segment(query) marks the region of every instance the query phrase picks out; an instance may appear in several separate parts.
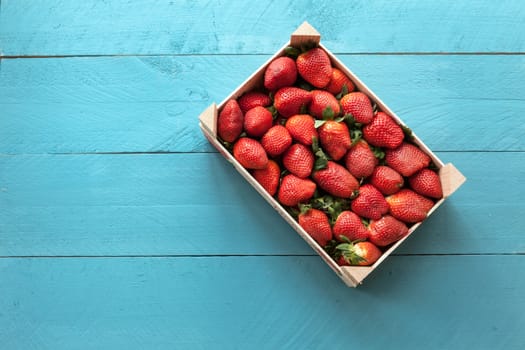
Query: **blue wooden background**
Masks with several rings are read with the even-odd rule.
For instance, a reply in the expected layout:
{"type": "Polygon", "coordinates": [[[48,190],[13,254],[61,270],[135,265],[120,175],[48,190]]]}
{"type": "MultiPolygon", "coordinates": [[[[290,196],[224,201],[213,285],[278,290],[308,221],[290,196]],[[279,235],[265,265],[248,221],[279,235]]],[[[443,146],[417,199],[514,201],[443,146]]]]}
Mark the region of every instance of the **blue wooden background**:
{"type": "Polygon", "coordinates": [[[370,1],[125,1],[0,0],[0,349],[15,349],[359,349],[525,349],[525,235],[523,228],[525,185],[525,4],[520,0],[435,2],[414,0],[370,1]],[[357,289],[348,289],[309,247],[208,144],[199,131],[197,117],[211,102],[220,102],[288,40],[291,33],[306,19],[322,34],[322,42],[390,106],[445,162],[453,162],[469,180],[357,289]]]}

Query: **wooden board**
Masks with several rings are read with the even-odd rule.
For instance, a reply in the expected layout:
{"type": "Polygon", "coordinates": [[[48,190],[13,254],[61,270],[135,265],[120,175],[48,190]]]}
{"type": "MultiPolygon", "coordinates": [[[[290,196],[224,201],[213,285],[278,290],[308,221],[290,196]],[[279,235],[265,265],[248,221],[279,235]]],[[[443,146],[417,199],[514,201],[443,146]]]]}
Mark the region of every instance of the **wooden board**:
{"type": "MultiPolygon", "coordinates": [[[[46,255],[122,255],[308,254],[313,253],[274,211],[218,153],[205,154],[53,155],[24,155],[0,157],[0,207],[0,255],[15,256],[46,255]]],[[[440,207],[399,252],[403,254],[484,254],[525,252],[525,241],[518,227],[525,208],[522,199],[525,195],[521,182],[524,177],[525,152],[444,152],[437,155],[445,161],[454,163],[467,176],[468,182],[440,207]],[[495,184],[498,191],[489,191],[495,184]]]]}
{"type": "Polygon", "coordinates": [[[60,0],[36,1],[2,1],[0,26],[3,44],[2,54],[15,56],[44,55],[183,54],[237,54],[274,53],[303,21],[308,20],[323,36],[323,41],[334,53],[433,52],[445,53],[466,52],[523,52],[525,43],[525,10],[519,1],[513,0],[472,2],[467,0],[439,4],[414,0],[404,1],[333,1],[323,4],[288,0],[279,2],[263,1],[239,3],[229,7],[223,2],[204,0],[186,2],[168,0],[132,2],[125,0],[113,0],[102,2],[69,2],[60,0]]]}
{"type": "MultiPolygon", "coordinates": [[[[207,152],[212,149],[202,136],[195,118],[212,102],[220,102],[255,70],[267,60],[269,56],[177,56],[173,57],[146,57],[30,59],[3,60],[0,72],[0,108],[9,118],[0,118],[0,153],[14,154],[23,153],[164,152],[207,152]],[[203,80],[207,76],[215,78],[203,80]]],[[[525,104],[520,94],[525,76],[521,68],[525,63],[525,56],[342,56],[342,61],[349,67],[435,151],[503,150],[514,151],[525,151],[525,126],[521,117],[525,112],[525,104]],[[465,137],[465,130],[470,130],[476,137],[465,137]]]]}
{"type": "Polygon", "coordinates": [[[366,281],[366,288],[349,289],[316,257],[265,257],[135,258],[74,258],[0,259],[2,283],[12,287],[0,289],[0,338],[5,349],[59,349],[109,348],[141,349],[206,348],[211,349],[238,348],[298,349],[309,348],[344,348],[349,344],[364,348],[448,349],[453,348],[501,348],[517,350],[525,343],[525,316],[520,306],[524,304],[525,275],[515,272],[525,269],[524,256],[459,256],[391,257],[391,263],[380,267],[366,281]]]}

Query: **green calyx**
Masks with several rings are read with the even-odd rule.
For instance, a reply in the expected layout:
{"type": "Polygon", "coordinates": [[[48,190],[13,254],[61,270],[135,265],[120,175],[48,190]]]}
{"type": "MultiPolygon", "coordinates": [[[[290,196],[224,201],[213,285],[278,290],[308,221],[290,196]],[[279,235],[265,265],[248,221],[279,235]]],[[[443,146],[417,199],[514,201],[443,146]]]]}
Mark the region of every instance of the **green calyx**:
{"type": "Polygon", "coordinates": [[[310,201],[311,207],[316,209],[321,210],[327,214],[330,219],[330,223],[333,225],[336,221],[339,215],[344,211],[350,209],[350,203],[347,199],[335,197],[329,195],[325,195],[313,199],[310,201]]]}
{"type": "Polygon", "coordinates": [[[284,51],[285,55],[292,58],[296,58],[301,54],[301,50],[297,48],[290,46],[289,46],[284,49],[284,51]]]}
{"type": "Polygon", "coordinates": [[[374,155],[377,159],[381,161],[382,160],[385,158],[385,153],[383,149],[379,147],[374,146],[370,146],[371,149],[374,155]]]}
{"type": "MultiPolygon", "coordinates": [[[[349,242],[341,243],[335,247],[339,252],[340,256],[342,256],[346,262],[347,262],[351,265],[356,265],[367,260],[362,257],[355,252],[355,247],[354,243],[358,242],[357,241],[355,242],[349,242]]],[[[347,238],[343,236],[342,238],[347,238]]]]}
{"type": "Polygon", "coordinates": [[[319,141],[318,140],[315,136],[312,140],[312,150],[316,158],[314,165],[314,171],[319,170],[321,170],[326,168],[328,164],[329,158],[324,152],[319,145],[319,141]]]}
{"type": "Polygon", "coordinates": [[[348,88],[346,84],[344,84],[340,93],[335,96],[337,100],[339,100],[344,96],[348,94],[349,92],[348,88]]]}
{"type": "Polygon", "coordinates": [[[322,115],[323,120],[333,120],[335,116],[335,114],[333,110],[330,106],[328,106],[323,110],[322,115]]]}
{"type": "Polygon", "coordinates": [[[273,120],[276,120],[278,116],[278,112],[276,108],[273,105],[265,108],[270,112],[271,112],[273,120]]]}

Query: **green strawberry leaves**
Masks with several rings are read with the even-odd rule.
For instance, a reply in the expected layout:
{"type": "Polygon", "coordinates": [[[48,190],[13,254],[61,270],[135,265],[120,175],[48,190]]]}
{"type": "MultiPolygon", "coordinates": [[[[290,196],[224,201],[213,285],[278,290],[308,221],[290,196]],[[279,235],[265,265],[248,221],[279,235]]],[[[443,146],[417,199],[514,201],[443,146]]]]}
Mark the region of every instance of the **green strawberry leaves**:
{"type": "Polygon", "coordinates": [[[314,171],[319,170],[325,169],[327,167],[329,158],[324,152],[319,145],[319,141],[315,136],[312,140],[312,150],[316,158],[314,165],[314,171]]]}
{"type": "Polygon", "coordinates": [[[353,265],[357,265],[362,262],[366,261],[366,260],[355,252],[355,247],[353,243],[354,242],[349,242],[345,243],[342,243],[336,246],[335,248],[339,251],[341,255],[349,264],[353,265]]]}

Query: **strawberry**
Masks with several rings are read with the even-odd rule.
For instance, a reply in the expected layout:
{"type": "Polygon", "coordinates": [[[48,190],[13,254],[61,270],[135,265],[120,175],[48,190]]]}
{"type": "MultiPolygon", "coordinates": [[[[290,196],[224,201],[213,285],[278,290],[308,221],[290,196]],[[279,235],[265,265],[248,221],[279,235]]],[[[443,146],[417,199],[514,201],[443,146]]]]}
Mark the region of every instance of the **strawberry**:
{"type": "Polygon", "coordinates": [[[389,215],[386,215],[377,220],[372,220],[369,225],[369,240],[373,243],[378,246],[386,246],[390,244],[395,242],[405,236],[408,232],[408,228],[404,223],[389,215]]]}
{"type": "Polygon", "coordinates": [[[383,147],[392,149],[398,147],[403,142],[404,134],[402,129],[394,120],[391,116],[383,112],[378,112],[369,124],[365,125],[362,130],[364,139],[368,141],[372,146],[383,147]]]}
{"type": "Polygon", "coordinates": [[[245,93],[237,100],[240,107],[243,113],[245,113],[249,110],[255,107],[259,106],[266,107],[271,106],[272,102],[269,96],[262,92],[254,91],[250,91],[245,93]]]}
{"type": "Polygon", "coordinates": [[[276,193],[280,178],[280,168],[278,164],[273,160],[269,160],[266,168],[262,169],[257,169],[252,171],[252,175],[271,196],[272,196],[276,193]]]}
{"type": "Polygon", "coordinates": [[[409,177],[408,181],[411,188],[417,193],[424,196],[440,199],[443,195],[441,182],[438,174],[434,171],[428,168],[424,168],[409,177]]]}
{"type": "Polygon", "coordinates": [[[375,157],[374,153],[370,148],[366,141],[361,139],[350,148],[346,154],[344,159],[346,167],[354,177],[358,178],[365,178],[371,175],[378,163],[378,159],[375,157]]]}
{"type": "Polygon", "coordinates": [[[272,113],[267,109],[261,106],[257,106],[247,111],[244,117],[244,129],[249,136],[256,137],[261,137],[267,131],[272,127],[273,121],[272,113]]]}
{"type": "Polygon", "coordinates": [[[234,144],[233,149],[233,154],[235,159],[244,167],[248,169],[263,169],[267,166],[268,162],[268,158],[266,153],[264,149],[260,143],[256,140],[246,137],[242,137],[234,144]]]}
{"type": "Polygon", "coordinates": [[[343,243],[339,244],[336,248],[340,253],[340,257],[338,260],[339,265],[345,266],[348,265],[353,265],[366,266],[371,265],[377,261],[381,257],[382,253],[380,249],[375,245],[367,240],[363,242],[351,243],[343,243]]]}
{"type": "Polygon", "coordinates": [[[298,223],[317,243],[323,247],[332,239],[332,230],[329,221],[328,216],[322,211],[317,209],[309,208],[307,209],[302,209],[300,214],[298,216],[298,223]]]}
{"type": "Polygon", "coordinates": [[[404,179],[398,172],[391,168],[387,166],[379,165],[374,170],[369,179],[370,184],[374,185],[383,195],[389,195],[393,194],[397,192],[403,187],[404,183],[404,179]]]}
{"type": "Polygon", "coordinates": [[[292,86],[295,82],[297,77],[297,70],[295,61],[291,57],[282,56],[284,57],[279,57],[272,61],[267,67],[264,74],[264,84],[265,88],[271,91],[274,91],[282,87],[288,86],[292,86]]]}
{"type": "Polygon", "coordinates": [[[326,168],[314,172],[312,177],[317,184],[325,191],[334,196],[344,198],[352,198],[359,187],[358,182],[345,167],[333,161],[328,161],[326,168]]]}
{"type": "Polygon", "coordinates": [[[284,87],[276,91],[274,98],[274,106],[279,113],[284,117],[287,118],[300,113],[302,109],[308,106],[311,100],[311,92],[295,87],[284,87]]]}
{"type": "Polygon", "coordinates": [[[315,183],[309,179],[303,179],[292,174],[288,174],[282,178],[280,186],[278,192],[278,199],[280,203],[286,206],[295,206],[301,203],[308,201],[313,195],[317,187],[315,183]]]}
{"type": "Polygon", "coordinates": [[[217,131],[220,138],[227,142],[233,143],[240,135],[243,130],[243,126],[244,116],[236,100],[232,99],[227,101],[223,108],[220,112],[218,116],[218,127],[217,131]]]}
{"type": "Polygon", "coordinates": [[[317,128],[316,130],[315,126],[315,119],[311,116],[307,114],[297,114],[287,119],[285,126],[291,135],[293,140],[302,144],[308,146],[312,145],[314,136],[317,140],[318,136],[317,128]]]}
{"type": "Polygon", "coordinates": [[[281,154],[289,148],[292,143],[292,138],[289,132],[284,126],[278,124],[273,126],[263,135],[261,139],[261,143],[267,154],[272,157],[275,157],[281,154]]]}
{"type": "Polygon", "coordinates": [[[423,221],[427,216],[428,211],[433,207],[434,203],[432,200],[420,195],[413,191],[405,188],[394,194],[385,198],[389,206],[390,214],[397,219],[407,223],[413,223],[423,221]]]}
{"type": "Polygon", "coordinates": [[[332,74],[332,68],[330,59],[327,53],[322,48],[313,48],[299,55],[296,60],[297,69],[300,76],[311,85],[318,88],[323,88],[330,82],[332,74]]]}
{"type": "Polygon", "coordinates": [[[369,232],[359,216],[353,212],[349,210],[345,210],[338,215],[333,227],[333,233],[335,237],[338,241],[342,242],[346,240],[352,241],[361,240],[365,240],[369,237],[369,232]],[[345,239],[341,238],[341,236],[347,237],[345,239]]]}
{"type": "Polygon", "coordinates": [[[341,98],[340,102],[344,113],[347,114],[351,114],[356,122],[363,124],[367,124],[371,122],[374,116],[371,102],[368,96],[361,92],[351,92],[341,98]]]}
{"type": "Polygon", "coordinates": [[[352,211],[361,216],[367,218],[375,220],[379,219],[382,215],[388,212],[389,207],[385,199],[380,191],[370,184],[363,184],[359,189],[359,193],[357,197],[352,201],[351,206],[352,211]]]}
{"type": "Polygon", "coordinates": [[[337,161],[344,157],[344,156],[351,147],[352,143],[349,130],[346,123],[332,120],[327,120],[320,126],[318,130],[320,143],[324,151],[326,151],[333,160],[337,161]]]}
{"type": "Polygon", "coordinates": [[[323,119],[324,115],[329,114],[331,118],[337,117],[340,113],[340,107],[339,103],[332,93],[322,90],[312,90],[311,93],[312,97],[309,108],[310,114],[319,119],[323,119]],[[328,112],[327,108],[330,108],[330,112],[328,112]]]}
{"type": "Polygon", "coordinates": [[[305,178],[309,176],[312,172],[315,160],[315,157],[313,153],[310,148],[301,144],[297,143],[289,147],[284,153],[282,158],[282,162],[285,168],[293,174],[301,178],[305,178]]]}
{"type": "Polygon", "coordinates": [[[403,142],[400,146],[394,149],[387,149],[385,152],[385,158],[386,164],[404,176],[409,177],[421,169],[427,167],[430,163],[430,157],[415,145],[405,142],[403,142]]]}
{"type": "Polygon", "coordinates": [[[337,68],[333,68],[331,78],[329,84],[325,87],[325,91],[326,90],[334,95],[336,95],[342,92],[344,86],[346,86],[346,93],[351,92],[355,89],[355,85],[353,83],[342,71],[337,68]]]}

